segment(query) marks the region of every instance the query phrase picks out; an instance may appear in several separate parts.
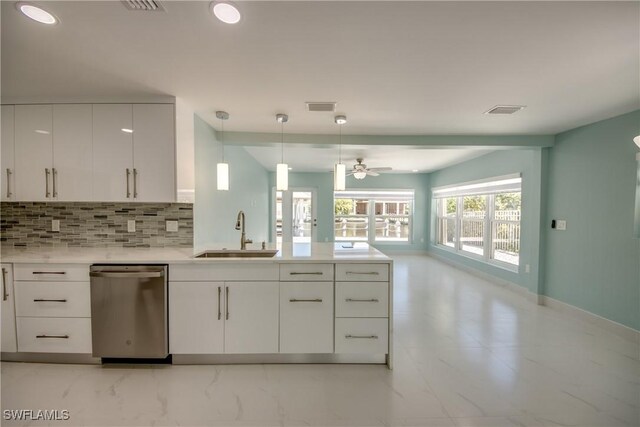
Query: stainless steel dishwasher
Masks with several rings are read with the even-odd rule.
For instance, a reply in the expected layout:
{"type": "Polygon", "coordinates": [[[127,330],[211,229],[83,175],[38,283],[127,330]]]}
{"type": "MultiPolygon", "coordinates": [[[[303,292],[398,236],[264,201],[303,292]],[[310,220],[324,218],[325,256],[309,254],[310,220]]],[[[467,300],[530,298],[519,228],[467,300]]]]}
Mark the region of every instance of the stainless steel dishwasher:
{"type": "Polygon", "coordinates": [[[92,344],[93,357],[110,358],[166,358],[168,354],[167,275],[167,265],[92,265],[90,269],[92,344]]]}

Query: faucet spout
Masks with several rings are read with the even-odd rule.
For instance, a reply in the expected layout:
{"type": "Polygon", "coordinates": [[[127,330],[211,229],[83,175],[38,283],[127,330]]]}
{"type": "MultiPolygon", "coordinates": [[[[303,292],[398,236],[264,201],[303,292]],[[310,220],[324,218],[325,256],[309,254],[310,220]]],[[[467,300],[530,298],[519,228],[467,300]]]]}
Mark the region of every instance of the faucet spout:
{"type": "Polygon", "coordinates": [[[247,239],[246,237],[245,230],[245,215],[244,213],[241,209],[238,214],[235,229],[237,230],[241,230],[240,246],[241,250],[245,250],[246,248],[246,244],[249,243],[253,243],[251,239],[247,239]]]}

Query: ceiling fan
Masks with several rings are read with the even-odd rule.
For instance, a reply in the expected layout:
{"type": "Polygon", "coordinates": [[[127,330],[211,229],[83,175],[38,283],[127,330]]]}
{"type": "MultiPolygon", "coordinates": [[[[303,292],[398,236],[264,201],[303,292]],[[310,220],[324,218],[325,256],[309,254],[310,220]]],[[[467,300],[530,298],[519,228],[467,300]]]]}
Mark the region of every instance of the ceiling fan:
{"type": "Polygon", "coordinates": [[[352,170],[346,174],[348,176],[353,175],[355,178],[360,180],[365,178],[367,175],[372,176],[379,176],[379,172],[382,172],[392,170],[392,167],[387,167],[367,168],[367,165],[362,163],[363,159],[361,158],[356,159],[358,163],[354,165],[352,170]]]}

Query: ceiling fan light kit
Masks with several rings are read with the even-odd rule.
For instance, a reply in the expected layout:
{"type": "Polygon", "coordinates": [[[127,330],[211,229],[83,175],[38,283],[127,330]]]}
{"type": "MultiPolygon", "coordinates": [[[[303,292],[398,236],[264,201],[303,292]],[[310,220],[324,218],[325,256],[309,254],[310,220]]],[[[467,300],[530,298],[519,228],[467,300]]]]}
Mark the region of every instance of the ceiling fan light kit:
{"type": "Polygon", "coordinates": [[[352,171],[346,175],[351,175],[355,178],[359,180],[363,179],[367,176],[379,176],[379,172],[383,172],[388,171],[393,169],[390,167],[386,167],[368,168],[366,164],[362,163],[364,159],[359,158],[355,160],[357,160],[357,164],[354,165],[352,171]]]}

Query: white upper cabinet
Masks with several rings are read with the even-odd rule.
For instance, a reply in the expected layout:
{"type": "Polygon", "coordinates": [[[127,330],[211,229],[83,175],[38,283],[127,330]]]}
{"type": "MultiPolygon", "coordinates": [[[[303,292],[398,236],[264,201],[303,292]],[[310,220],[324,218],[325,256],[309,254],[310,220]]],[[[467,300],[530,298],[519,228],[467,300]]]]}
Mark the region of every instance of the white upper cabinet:
{"type": "Polygon", "coordinates": [[[53,172],[52,172],[54,199],[60,201],[89,201],[93,200],[92,178],[92,104],[58,104],[53,106],[53,172]]]}
{"type": "Polygon", "coordinates": [[[133,201],[133,109],[131,104],[93,104],[93,177],[94,201],[133,201]]]}
{"type": "Polygon", "coordinates": [[[147,202],[174,202],[176,197],[175,158],[175,113],[173,104],[133,104],[133,162],[134,166],[133,175],[133,196],[136,201],[147,202]]]}
{"type": "Polygon", "coordinates": [[[52,130],[52,105],[16,105],[15,110],[15,180],[17,197],[22,201],[52,201],[53,193],[52,170],[53,163],[52,130]]]}
{"type": "Polygon", "coordinates": [[[0,176],[0,184],[1,201],[7,201],[15,200],[15,179],[14,175],[15,171],[14,158],[14,106],[11,105],[1,106],[1,130],[0,143],[1,141],[0,156],[1,167],[0,176]]]}

